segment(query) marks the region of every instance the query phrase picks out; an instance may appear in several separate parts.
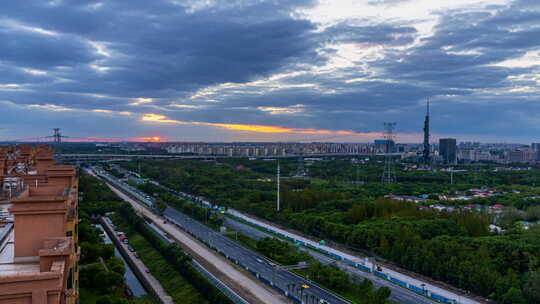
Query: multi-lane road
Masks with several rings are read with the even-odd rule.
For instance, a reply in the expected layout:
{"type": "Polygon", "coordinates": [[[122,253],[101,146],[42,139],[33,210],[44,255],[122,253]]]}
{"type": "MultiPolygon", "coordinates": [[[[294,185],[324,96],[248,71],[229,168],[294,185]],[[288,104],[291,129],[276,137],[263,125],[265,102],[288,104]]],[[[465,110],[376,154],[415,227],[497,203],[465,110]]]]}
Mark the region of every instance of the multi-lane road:
{"type": "MultiPolygon", "coordinates": [[[[290,298],[300,300],[304,303],[323,304],[321,303],[344,304],[351,303],[346,300],[287,270],[281,268],[270,262],[263,256],[255,252],[244,247],[238,243],[219,233],[173,208],[168,208],[164,211],[163,215],[168,221],[191,234],[224,255],[230,260],[251,272],[258,279],[263,281],[286,294],[290,298]]],[[[116,187],[120,189],[124,192],[128,192],[133,197],[148,200],[145,195],[124,184],[123,182],[104,172],[100,172],[100,176],[104,177],[116,187]]],[[[149,207],[145,201],[142,204],[149,207]]]]}
{"type": "Polygon", "coordinates": [[[211,246],[216,248],[228,257],[254,273],[258,278],[262,277],[278,288],[291,294],[298,298],[302,297],[304,303],[327,303],[344,304],[348,302],[323,289],[309,281],[277,266],[266,260],[263,256],[244,247],[225,236],[198,222],[178,211],[168,207],[164,212],[164,217],[173,223],[188,231],[211,246]],[[308,288],[301,288],[303,286],[308,288]]]}
{"type": "MultiPolygon", "coordinates": [[[[328,256],[302,246],[302,250],[307,250],[315,259],[324,264],[334,263],[349,274],[362,279],[366,278],[372,281],[376,287],[380,287],[385,286],[391,289],[391,293],[390,300],[397,303],[412,304],[435,304],[436,302],[424,296],[418,294],[412,291],[399,286],[370,273],[362,271],[347,264],[336,260],[328,256]]],[[[267,237],[276,237],[272,235],[228,217],[223,216],[225,225],[250,237],[256,239],[267,237]]],[[[168,188],[161,185],[160,186],[184,199],[192,200],[195,203],[201,203],[200,200],[196,202],[194,197],[168,188]]]]}
{"type": "MultiPolygon", "coordinates": [[[[391,300],[398,303],[413,304],[432,304],[437,302],[429,298],[419,294],[407,288],[402,287],[387,280],[381,278],[370,272],[366,272],[341,261],[320,253],[309,248],[303,248],[318,260],[323,263],[333,263],[355,277],[371,279],[377,287],[386,286],[392,290],[391,300]]],[[[449,302],[456,303],[481,303],[466,297],[458,296],[439,287],[431,284],[419,284],[423,282],[416,279],[405,276],[403,274],[392,272],[393,276],[405,281],[410,280],[419,286],[423,285],[439,294],[449,295],[455,299],[449,302]]],[[[250,270],[254,269],[260,275],[273,282],[276,271],[265,260],[260,257],[255,257],[256,264],[251,260],[246,260],[248,264],[246,265],[250,270]],[[268,278],[270,269],[272,277],[268,278]]],[[[271,235],[243,223],[234,219],[224,217],[227,225],[255,239],[266,237],[271,235]]],[[[219,249],[224,248],[230,252],[232,256],[239,256],[242,260],[246,251],[256,255],[256,254],[245,248],[240,246],[243,250],[234,251],[228,244],[234,242],[220,235],[215,236],[211,239],[212,233],[208,231],[208,235],[196,236],[206,240],[223,239],[225,241],[217,241],[216,245],[212,245],[219,249]]],[[[210,208],[211,204],[202,198],[183,193],[160,185],[163,188],[183,198],[210,208]]],[[[285,289],[280,284],[291,278],[287,277],[282,278],[278,275],[274,283],[284,290],[296,296],[304,295],[304,290],[301,294],[289,289],[293,283],[298,287],[298,283],[294,282],[285,283],[285,289]]],[[[316,288],[309,291],[315,292],[314,296],[316,296],[316,288]]],[[[240,218],[245,215],[239,213],[240,218]]],[[[259,225],[268,225],[267,222],[259,225]]],[[[191,225],[189,229],[195,229],[191,225]]],[[[209,228],[199,223],[203,227],[209,228]]]]}
{"type": "MultiPolygon", "coordinates": [[[[371,280],[377,288],[384,286],[390,288],[391,292],[390,300],[395,303],[414,304],[435,304],[436,302],[428,298],[393,284],[387,280],[385,280],[376,276],[371,273],[365,272],[350,266],[349,264],[338,261],[326,255],[305,247],[300,248],[310,253],[315,259],[324,264],[334,264],[351,275],[358,278],[371,280]]],[[[240,222],[227,217],[223,217],[225,225],[237,231],[254,239],[258,239],[266,237],[270,237],[275,238],[275,236],[240,222]]]]}

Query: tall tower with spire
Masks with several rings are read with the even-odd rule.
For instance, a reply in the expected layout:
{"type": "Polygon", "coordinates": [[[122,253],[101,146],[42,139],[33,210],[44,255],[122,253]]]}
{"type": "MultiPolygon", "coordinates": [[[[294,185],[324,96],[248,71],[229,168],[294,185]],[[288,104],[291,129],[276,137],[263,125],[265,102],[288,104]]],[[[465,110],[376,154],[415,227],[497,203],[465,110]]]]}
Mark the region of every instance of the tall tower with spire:
{"type": "Polygon", "coordinates": [[[425,118],[423,131],[424,131],[423,153],[422,159],[425,164],[430,164],[431,162],[430,147],[429,139],[430,135],[429,127],[430,119],[429,102],[429,98],[427,101],[427,109],[425,118]]]}

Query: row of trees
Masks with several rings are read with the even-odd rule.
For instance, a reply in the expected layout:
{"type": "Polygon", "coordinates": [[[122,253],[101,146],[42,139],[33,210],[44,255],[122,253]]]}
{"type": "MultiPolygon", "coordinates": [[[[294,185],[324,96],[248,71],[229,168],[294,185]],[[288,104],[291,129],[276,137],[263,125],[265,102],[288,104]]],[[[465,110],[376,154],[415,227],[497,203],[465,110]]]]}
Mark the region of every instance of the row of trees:
{"type": "Polygon", "coordinates": [[[195,204],[186,201],[158,186],[151,183],[146,183],[136,186],[143,192],[157,196],[156,204],[160,212],[162,212],[169,206],[174,208],[190,216],[195,219],[206,223],[215,228],[219,228],[223,223],[222,218],[216,215],[213,211],[195,204]]]}
{"type": "MultiPolygon", "coordinates": [[[[378,255],[400,266],[502,302],[512,296],[518,301],[540,302],[532,286],[537,286],[534,280],[538,267],[533,260],[540,259],[540,241],[535,230],[510,232],[505,235],[490,235],[488,231],[489,218],[473,213],[447,213],[419,210],[417,205],[375,199],[387,193],[416,194],[470,189],[470,184],[453,185],[430,183],[397,183],[389,185],[370,183],[348,187],[334,186],[331,176],[323,177],[329,180],[315,184],[303,183],[288,184],[288,180],[281,181],[285,208],[280,213],[275,212],[275,194],[273,183],[255,182],[246,178],[251,174],[257,175],[261,172],[250,172],[249,167],[238,170],[233,166],[222,166],[190,161],[153,161],[151,166],[143,166],[143,173],[172,188],[208,197],[221,204],[230,206],[317,237],[338,242],[353,249],[378,255]],[[210,180],[202,176],[227,176],[227,179],[210,180]],[[204,186],[195,184],[198,179],[204,180],[204,186]],[[480,261],[478,253],[480,249],[485,252],[480,261]],[[192,181],[182,180],[187,175],[192,181]]],[[[318,170],[324,171],[333,165],[346,166],[345,162],[315,163],[310,169],[314,176],[318,170]]],[[[521,176],[520,174],[504,173],[505,176],[521,176]]],[[[411,175],[428,174],[415,172],[411,175]]]]}
{"type": "MultiPolygon", "coordinates": [[[[366,280],[359,284],[343,271],[333,267],[329,268],[318,263],[316,268],[310,267],[310,273],[318,279],[322,276],[326,276],[325,280],[320,279],[320,283],[339,292],[345,292],[350,295],[353,294],[354,303],[366,304],[385,303],[390,294],[390,290],[386,288],[376,290],[370,281],[366,280]],[[327,276],[330,272],[340,275],[334,276],[327,276]],[[338,284],[340,288],[333,288],[338,284]],[[345,277],[345,281],[341,280],[345,277]]],[[[281,264],[288,265],[297,264],[302,261],[313,262],[313,257],[306,252],[302,251],[290,244],[275,238],[265,238],[255,241],[241,234],[236,236],[245,245],[259,252],[269,258],[281,264]]],[[[188,203],[167,192],[153,184],[139,185],[139,188],[147,193],[152,193],[158,196],[161,202],[166,202],[164,206],[168,205],[174,207],[187,214],[191,214],[195,218],[201,221],[208,219],[207,212],[203,212],[199,209],[205,209],[190,203],[188,203]],[[197,215],[197,210],[201,213],[197,215]]],[[[339,195],[339,193],[325,193],[316,191],[307,194],[316,205],[321,200],[329,200],[339,195]]],[[[295,193],[298,193],[297,198],[300,203],[305,195],[301,192],[290,192],[293,194],[289,198],[294,201],[295,193]]]]}
{"type": "MultiPolygon", "coordinates": [[[[79,204],[79,222],[78,226],[79,242],[81,249],[80,270],[80,287],[83,291],[82,294],[92,293],[100,296],[96,298],[96,304],[105,304],[109,303],[120,304],[128,304],[124,294],[125,284],[124,280],[125,268],[122,260],[114,256],[114,246],[110,244],[105,244],[101,235],[102,231],[91,225],[93,218],[98,215],[112,210],[121,204],[115,195],[102,183],[98,180],[89,176],[81,175],[79,179],[79,194],[82,199],[79,204]]],[[[85,297],[81,297],[81,303],[93,303],[85,297]]]]}
{"type": "MultiPolygon", "coordinates": [[[[108,256],[102,256],[99,249],[111,256],[115,253],[112,245],[103,245],[97,229],[87,224],[91,219],[112,211],[117,215],[116,220],[123,222],[136,231],[150,243],[164,258],[180,274],[211,303],[231,303],[230,300],[198,273],[191,265],[191,258],[177,246],[173,244],[166,244],[149,229],[142,218],[138,216],[130,205],[122,201],[101,181],[91,176],[80,176],[80,188],[83,199],[80,205],[80,216],[88,221],[81,221],[80,227],[82,254],[83,258],[93,262],[101,257],[107,261],[108,256]]],[[[121,299],[110,292],[119,288],[111,280],[116,279],[120,282],[123,290],[123,271],[121,276],[114,275],[118,269],[114,264],[107,264],[110,271],[105,274],[97,271],[100,264],[93,265],[86,270],[81,268],[81,287],[88,283],[90,288],[104,288],[98,291],[103,292],[102,303],[121,303],[121,299]],[[102,281],[99,276],[103,277],[102,281]]]]}
{"type": "Polygon", "coordinates": [[[116,219],[128,224],[147,240],[163,257],[173,268],[177,271],[196,289],[207,299],[209,303],[224,304],[232,303],[228,298],[196,271],[190,263],[191,258],[186,254],[174,243],[168,244],[164,242],[150,230],[142,218],[136,214],[130,204],[122,204],[118,210],[121,217],[117,217],[116,219]]]}
{"type": "Polygon", "coordinates": [[[267,237],[258,240],[255,247],[256,250],[267,257],[281,264],[286,265],[293,265],[297,264],[302,261],[308,262],[313,260],[313,257],[307,253],[299,250],[290,244],[286,242],[280,241],[279,239],[267,237]]]}
{"type": "Polygon", "coordinates": [[[383,304],[390,303],[388,299],[391,293],[390,289],[384,286],[379,288],[375,288],[370,280],[365,279],[360,282],[354,279],[347,273],[334,265],[324,265],[318,262],[310,265],[305,272],[308,277],[319,284],[333,290],[350,295],[354,299],[356,304],[383,304]]]}

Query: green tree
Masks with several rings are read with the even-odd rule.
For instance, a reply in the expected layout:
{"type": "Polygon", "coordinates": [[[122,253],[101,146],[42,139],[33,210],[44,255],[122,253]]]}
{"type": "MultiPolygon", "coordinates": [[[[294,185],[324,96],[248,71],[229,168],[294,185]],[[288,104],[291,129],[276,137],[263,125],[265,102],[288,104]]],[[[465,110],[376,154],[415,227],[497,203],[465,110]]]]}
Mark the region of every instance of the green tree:
{"type": "Polygon", "coordinates": [[[540,303],[540,270],[535,270],[528,273],[527,276],[524,288],[525,292],[528,297],[532,301],[536,303],[540,303]]]}
{"type": "Polygon", "coordinates": [[[526,304],[527,302],[523,296],[523,295],[520,289],[513,287],[512,287],[503,295],[499,302],[501,304],[526,304]]]}

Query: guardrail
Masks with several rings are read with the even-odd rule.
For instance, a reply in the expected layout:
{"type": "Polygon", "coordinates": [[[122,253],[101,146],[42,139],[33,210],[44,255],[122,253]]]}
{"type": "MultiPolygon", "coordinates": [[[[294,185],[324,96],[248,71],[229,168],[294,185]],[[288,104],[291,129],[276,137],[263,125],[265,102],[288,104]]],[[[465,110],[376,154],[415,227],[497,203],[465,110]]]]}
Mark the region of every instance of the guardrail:
{"type": "MultiPolygon", "coordinates": [[[[300,244],[309,248],[323,253],[335,259],[346,263],[357,269],[376,275],[395,284],[419,294],[423,295],[438,302],[448,304],[459,304],[478,303],[478,302],[470,300],[466,302],[459,301],[455,299],[451,299],[436,293],[428,290],[423,286],[419,287],[392,276],[390,274],[381,272],[374,269],[374,264],[358,261],[353,261],[350,256],[345,257],[334,251],[330,251],[321,246],[311,244],[313,243],[306,242],[302,239],[294,238],[294,234],[284,234],[279,230],[275,230],[259,224],[257,221],[247,221],[251,224],[256,226],[260,229],[264,231],[279,235],[284,238],[300,244]],[[371,264],[371,268],[367,266],[371,264]]],[[[238,220],[246,222],[247,219],[235,215],[227,211],[228,215],[238,220]]],[[[461,297],[456,295],[459,299],[461,297]]]]}
{"type": "MultiPolygon", "coordinates": [[[[232,262],[238,265],[255,276],[258,279],[284,295],[295,302],[300,304],[304,302],[300,299],[286,291],[282,289],[278,286],[274,284],[272,280],[266,278],[257,272],[245,265],[240,262],[240,261],[229,256],[223,251],[186,229],[181,225],[174,219],[170,217],[165,215],[164,217],[171,223],[187,233],[199,241],[203,243],[232,262]]],[[[341,297],[333,292],[321,287],[317,285],[320,289],[343,301],[345,303],[350,303],[349,301],[341,297]]],[[[305,279],[293,273],[297,277],[305,281],[305,279]]]]}
{"type": "MultiPolygon", "coordinates": [[[[424,284],[420,287],[404,281],[385,273],[376,271],[374,263],[369,263],[366,261],[359,261],[358,258],[349,255],[343,256],[337,251],[332,249],[328,250],[324,247],[317,244],[313,245],[312,243],[293,237],[295,235],[291,233],[287,235],[283,233],[279,230],[275,230],[259,224],[257,221],[248,221],[249,217],[244,218],[237,216],[231,212],[227,212],[228,215],[242,221],[248,222],[253,225],[257,226],[261,230],[276,234],[284,238],[300,244],[309,248],[323,253],[335,259],[346,263],[353,267],[368,273],[372,273],[392,283],[434,300],[441,303],[450,304],[462,304],[479,303],[471,300],[465,302],[454,299],[451,299],[426,289],[424,284]]],[[[205,201],[195,197],[190,197],[182,193],[180,196],[187,200],[206,208],[212,208],[212,205],[205,201]]],[[[207,245],[219,252],[217,249],[209,244],[207,245]]],[[[457,299],[462,297],[456,295],[457,299]]],[[[172,189],[166,189],[170,191],[172,189]]],[[[186,230],[186,232],[191,233],[186,230]]]]}
{"type": "MultiPolygon", "coordinates": [[[[465,302],[454,299],[451,299],[428,290],[423,286],[419,287],[417,286],[394,277],[389,274],[381,272],[375,270],[373,263],[368,263],[364,261],[353,261],[353,259],[358,259],[351,256],[342,256],[335,250],[330,251],[321,246],[314,245],[301,239],[291,237],[292,234],[287,235],[278,230],[275,230],[259,224],[257,221],[249,221],[249,223],[256,226],[265,231],[273,233],[314,250],[321,252],[337,260],[342,261],[360,270],[376,275],[397,285],[410,290],[418,294],[423,295],[438,302],[448,304],[460,304],[479,303],[471,300],[465,302]]],[[[182,194],[183,198],[200,205],[203,207],[212,208],[212,205],[199,199],[198,198],[195,202],[193,197],[187,197],[182,194]]],[[[229,216],[231,216],[242,221],[247,221],[247,219],[237,216],[229,212],[227,212],[229,216]]],[[[209,244],[207,245],[219,252],[217,249],[209,244]]],[[[461,298],[457,294],[456,297],[461,298]]]]}
{"type": "MultiPolygon", "coordinates": [[[[249,304],[249,302],[245,301],[241,296],[236,293],[217,278],[207,271],[204,267],[194,260],[192,260],[191,263],[193,267],[213,285],[217,288],[226,296],[232,301],[237,304],[249,304]]],[[[159,238],[168,243],[172,242],[159,233],[152,225],[146,224],[159,238]]],[[[133,197],[130,193],[126,193],[127,189],[125,187],[121,187],[121,190],[129,196],[133,197]]],[[[150,209],[148,205],[145,204],[144,207],[150,209]]],[[[120,187],[116,181],[114,184],[120,187]]],[[[109,181],[111,179],[105,178],[109,181]]],[[[99,176],[103,177],[100,173],[99,176]]],[[[137,197],[133,198],[137,199],[137,197]]]]}
{"type": "Polygon", "coordinates": [[[135,192],[136,190],[125,184],[106,174],[94,170],[94,171],[99,176],[105,179],[109,182],[115,185],[120,188],[129,196],[144,203],[147,207],[152,207],[154,203],[152,199],[148,199],[139,194],[135,192]]]}
{"type": "Polygon", "coordinates": [[[161,293],[158,289],[162,289],[162,287],[152,284],[148,277],[144,273],[143,269],[139,268],[139,267],[134,261],[133,257],[129,254],[127,250],[121,243],[116,235],[116,231],[114,229],[110,224],[110,220],[105,217],[100,217],[100,222],[105,231],[109,236],[109,237],[130,267],[137,278],[141,283],[147,291],[148,291],[159,300],[160,303],[165,304],[170,304],[172,301],[170,297],[166,294],[164,290],[161,293]]]}
{"type": "MultiPolygon", "coordinates": [[[[195,270],[203,276],[213,285],[232,301],[237,304],[250,304],[231,289],[220,280],[213,275],[207,270],[201,264],[194,260],[191,260],[191,263],[195,270]]],[[[161,232],[157,226],[156,228],[153,224],[146,223],[147,227],[156,235],[163,241],[167,243],[175,243],[170,239],[166,238],[165,233],[161,232]]]]}
{"type": "Polygon", "coordinates": [[[202,275],[232,301],[237,304],[250,304],[242,298],[236,293],[217,278],[209,272],[201,265],[196,261],[192,259],[192,264],[197,271],[202,275]]]}

